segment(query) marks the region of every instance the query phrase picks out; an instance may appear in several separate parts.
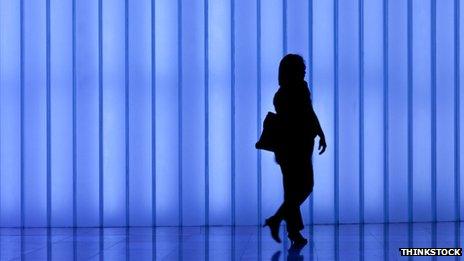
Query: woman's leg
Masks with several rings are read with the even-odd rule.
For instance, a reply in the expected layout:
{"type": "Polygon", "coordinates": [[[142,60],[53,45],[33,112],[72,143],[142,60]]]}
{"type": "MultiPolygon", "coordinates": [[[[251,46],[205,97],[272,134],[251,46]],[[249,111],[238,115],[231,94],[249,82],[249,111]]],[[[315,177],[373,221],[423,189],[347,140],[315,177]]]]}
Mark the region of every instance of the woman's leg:
{"type": "Polygon", "coordinates": [[[302,202],[298,199],[302,197],[298,196],[300,189],[297,188],[302,184],[298,182],[295,178],[295,173],[293,164],[286,164],[282,162],[281,167],[283,178],[284,197],[284,201],[276,212],[271,218],[278,222],[285,220],[287,224],[287,229],[292,230],[296,229],[300,227],[301,220],[301,214],[299,208],[302,202]]]}
{"type": "Polygon", "coordinates": [[[300,206],[312,192],[314,182],[313,181],[313,171],[311,157],[311,153],[298,153],[293,155],[287,155],[287,157],[280,157],[279,164],[281,168],[283,179],[284,197],[284,201],[271,219],[277,222],[286,221],[288,230],[302,230],[304,226],[300,210],[300,206]]]}
{"type": "Polygon", "coordinates": [[[278,209],[275,213],[271,218],[276,221],[280,222],[286,219],[286,217],[288,210],[289,199],[289,195],[291,192],[291,188],[289,185],[289,175],[290,175],[288,166],[286,165],[281,164],[280,166],[281,168],[283,180],[284,200],[278,209]]]}
{"type": "Polygon", "coordinates": [[[287,166],[283,166],[283,173],[288,175],[284,176],[284,202],[277,212],[286,222],[289,233],[297,233],[304,228],[304,225],[300,209],[301,204],[305,201],[312,191],[314,182],[313,181],[313,173],[311,161],[304,161],[293,162],[287,166]]]}

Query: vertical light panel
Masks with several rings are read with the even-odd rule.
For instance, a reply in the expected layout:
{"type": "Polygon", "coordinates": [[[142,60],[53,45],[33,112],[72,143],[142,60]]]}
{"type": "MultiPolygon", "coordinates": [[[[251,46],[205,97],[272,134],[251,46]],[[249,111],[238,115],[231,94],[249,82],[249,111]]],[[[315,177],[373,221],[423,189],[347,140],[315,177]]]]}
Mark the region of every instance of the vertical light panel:
{"type": "Polygon", "coordinates": [[[156,90],[156,53],[155,30],[155,25],[156,5],[154,0],[150,0],[150,20],[151,24],[150,29],[151,46],[150,47],[151,55],[150,59],[151,79],[150,85],[151,91],[151,95],[150,99],[151,103],[150,110],[151,108],[151,120],[150,118],[151,126],[151,185],[152,189],[151,194],[151,212],[152,226],[157,226],[156,209],[156,181],[157,177],[156,172],[156,128],[156,90]]]}
{"type": "MultiPolygon", "coordinates": [[[[358,210],[359,223],[365,223],[365,198],[364,189],[365,175],[364,160],[365,156],[364,143],[365,142],[364,135],[364,116],[365,112],[364,107],[364,92],[365,94],[364,77],[365,67],[364,60],[365,56],[364,55],[364,9],[364,0],[359,0],[358,4],[358,74],[359,89],[358,96],[359,105],[358,124],[359,131],[358,132],[358,146],[359,152],[358,157],[359,179],[358,177],[359,195],[358,199],[359,205],[359,212],[358,210]]],[[[364,227],[360,227],[359,231],[362,238],[364,235],[364,227]]],[[[364,244],[362,239],[360,243],[360,247],[361,253],[364,249],[364,244]]]]}
{"type": "Polygon", "coordinates": [[[182,190],[183,204],[182,208],[183,220],[183,225],[200,225],[204,224],[205,206],[205,140],[204,134],[205,128],[205,124],[204,65],[204,33],[204,5],[203,1],[196,1],[192,2],[183,0],[182,3],[182,63],[182,122],[182,173],[183,185],[182,190]]]}
{"type": "MultiPolygon", "coordinates": [[[[306,79],[309,79],[308,75],[311,73],[309,65],[311,62],[308,56],[308,39],[309,41],[308,32],[308,15],[309,17],[308,10],[309,1],[302,1],[287,1],[287,8],[287,53],[293,53],[301,55],[305,59],[306,67],[306,79]]],[[[303,218],[304,222],[309,222],[309,213],[308,208],[309,200],[307,200],[300,206],[303,218]]],[[[312,88],[312,85],[307,87],[312,88]]]]}
{"type": "Polygon", "coordinates": [[[51,131],[52,127],[51,125],[52,121],[51,116],[51,21],[50,0],[46,0],[45,7],[46,25],[46,32],[45,30],[46,38],[46,99],[46,226],[49,227],[51,226],[51,190],[52,184],[51,186],[52,165],[51,161],[52,157],[51,152],[51,131]]]}
{"type": "Polygon", "coordinates": [[[407,146],[407,43],[407,1],[402,1],[390,0],[388,6],[388,85],[388,121],[389,159],[389,173],[387,174],[389,178],[389,194],[390,222],[407,221],[408,207],[408,189],[407,146]]]}
{"type": "Polygon", "coordinates": [[[204,90],[205,120],[204,124],[205,132],[204,130],[205,147],[204,163],[205,171],[204,175],[205,193],[204,201],[205,207],[205,221],[204,223],[207,227],[209,224],[209,192],[210,188],[209,185],[209,174],[210,176],[209,167],[209,104],[209,4],[208,0],[204,0],[204,38],[204,47],[203,51],[204,57],[204,90]]]}
{"type": "MultiPolygon", "coordinates": [[[[413,188],[412,184],[414,184],[413,175],[413,135],[414,127],[412,123],[413,113],[413,108],[412,110],[413,102],[412,96],[413,92],[413,60],[413,51],[412,47],[413,43],[413,24],[413,7],[412,0],[407,1],[407,113],[407,174],[407,178],[408,186],[407,190],[408,218],[408,222],[413,222],[413,188]]],[[[408,236],[409,241],[412,242],[412,236],[408,236]]]]}
{"type": "Polygon", "coordinates": [[[99,226],[99,116],[99,53],[98,48],[99,44],[98,39],[98,1],[88,0],[76,1],[75,11],[76,13],[76,57],[76,91],[75,95],[76,119],[76,166],[77,170],[76,181],[76,194],[77,226],[99,226]]]}
{"type": "Polygon", "coordinates": [[[179,205],[179,163],[178,116],[179,118],[178,105],[179,96],[178,87],[178,8],[176,1],[163,0],[156,2],[155,25],[156,65],[156,113],[155,117],[156,123],[156,175],[156,200],[157,225],[179,225],[179,205]]]}
{"type": "Polygon", "coordinates": [[[98,215],[99,219],[99,226],[100,228],[104,226],[104,184],[103,186],[104,178],[104,162],[103,129],[103,10],[103,0],[98,0],[98,164],[98,175],[99,185],[98,183],[99,213],[98,215]]]}
{"type": "MultiPolygon", "coordinates": [[[[333,24],[334,44],[333,48],[334,76],[334,97],[333,101],[334,107],[334,112],[333,116],[334,124],[333,126],[334,130],[334,159],[333,163],[334,167],[334,221],[338,225],[340,221],[339,204],[339,199],[340,197],[339,192],[340,184],[339,186],[340,166],[339,139],[339,72],[339,7],[339,0],[334,0],[333,15],[333,24]]],[[[338,236],[338,230],[336,230],[337,238],[338,236]]],[[[338,239],[336,247],[338,250],[338,239]]]]}
{"type": "Polygon", "coordinates": [[[423,164],[430,161],[431,149],[430,137],[431,133],[429,127],[431,123],[430,115],[431,107],[430,99],[431,91],[431,86],[430,82],[431,78],[429,71],[431,61],[430,50],[430,1],[426,2],[418,0],[413,1],[413,30],[412,34],[413,48],[413,69],[412,73],[413,89],[413,117],[412,121],[413,129],[413,147],[414,151],[413,166],[413,178],[414,182],[413,189],[413,215],[415,221],[423,221],[430,220],[431,214],[430,204],[431,200],[431,174],[430,164],[423,164]]]}
{"type": "MultiPolygon", "coordinates": [[[[436,76],[437,72],[436,65],[436,54],[437,50],[436,45],[436,30],[437,32],[436,23],[436,0],[431,0],[431,64],[430,68],[431,80],[431,109],[430,113],[431,123],[430,127],[431,129],[431,134],[430,138],[431,142],[431,156],[430,160],[431,164],[431,205],[432,215],[431,219],[435,222],[437,221],[437,188],[436,184],[437,176],[437,145],[436,140],[437,134],[437,126],[436,122],[437,114],[437,107],[436,109],[437,101],[436,95],[437,89],[437,83],[436,76]]],[[[436,229],[436,225],[432,227],[436,229]]]]}
{"type": "Polygon", "coordinates": [[[313,196],[314,198],[314,223],[329,223],[334,222],[335,207],[334,204],[334,147],[334,124],[333,120],[334,110],[334,80],[333,46],[334,42],[333,25],[333,11],[334,5],[333,1],[313,1],[313,8],[313,81],[312,92],[314,97],[313,102],[314,109],[317,114],[326,137],[328,147],[326,152],[322,155],[314,154],[313,159],[315,180],[313,196]]]}
{"type": "MultiPolygon", "coordinates": [[[[388,94],[388,72],[389,68],[388,43],[389,39],[388,26],[389,15],[388,6],[388,0],[382,0],[382,35],[383,33],[382,42],[382,61],[383,65],[382,67],[383,81],[382,85],[383,93],[383,99],[382,103],[383,107],[383,118],[382,116],[384,130],[383,135],[383,172],[382,170],[383,178],[383,206],[384,210],[383,217],[384,223],[389,222],[389,184],[390,180],[389,175],[389,134],[388,115],[389,111],[388,94]]],[[[384,232],[388,231],[384,226],[384,232]]]]}
{"type": "Polygon", "coordinates": [[[23,115],[24,150],[23,155],[24,156],[23,173],[24,216],[25,226],[45,226],[47,215],[46,211],[47,205],[46,199],[47,187],[46,173],[47,165],[46,126],[47,128],[46,111],[46,44],[46,22],[45,1],[25,1],[24,4],[24,57],[24,91],[23,96],[24,100],[23,115]]]}
{"type": "MultiPolygon", "coordinates": [[[[460,48],[463,47],[464,42],[462,38],[464,34],[464,15],[462,15],[464,12],[464,4],[459,4],[458,10],[460,14],[458,18],[455,22],[459,24],[459,50],[463,50],[460,48]]],[[[464,93],[462,90],[461,86],[459,86],[459,97],[460,103],[458,107],[459,113],[459,122],[461,123],[461,127],[464,121],[464,107],[462,103],[464,99],[464,93]]],[[[464,66],[459,66],[459,82],[462,83],[464,79],[464,66]]],[[[460,170],[462,174],[464,160],[464,156],[462,153],[459,158],[460,164],[460,170]]],[[[464,191],[464,179],[461,177],[459,186],[460,191],[464,191]]],[[[460,62],[464,60],[464,52],[460,51],[458,58],[460,62]]],[[[464,139],[460,138],[459,145],[460,149],[464,148],[464,139]]],[[[459,132],[460,137],[464,137],[464,128],[460,127],[459,132]]],[[[460,203],[464,202],[464,193],[460,193],[460,203]]],[[[460,210],[461,218],[464,214],[464,208],[460,205],[460,210]]]]}
{"type": "Polygon", "coordinates": [[[338,73],[338,90],[339,114],[339,129],[337,130],[339,134],[339,184],[340,222],[345,223],[353,223],[358,222],[359,204],[359,129],[359,125],[354,123],[359,123],[359,67],[358,18],[358,1],[354,0],[348,1],[339,1],[338,26],[339,30],[338,51],[339,56],[338,73]]]}
{"type": "MultiPolygon", "coordinates": [[[[297,0],[299,1],[288,1],[287,4],[287,52],[301,55],[305,60],[307,67],[310,61],[308,61],[308,39],[309,41],[308,32],[308,5],[308,1],[297,0]]],[[[309,68],[307,68],[307,72],[306,77],[309,73],[309,68]]]]}
{"type": "Polygon", "coordinates": [[[437,146],[437,184],[437,210],[438,214],[437,217],[439,221],[449,221],[455,219],[454,210],[454,130],[453,126],[454,104],[454,51],[453,36],[454,32],[453,27],[454,18],[453,0],[447,0],[445,1],[437,1],[436,17],[437,27],[436,63],[437,73],[437,90],[436,94],[437,108],[437,146]]]}
{"type": "Polygon", "coordinates": [[[0,1],[0,117],[1,121],[0,126],[0,215],[0,226],[19,226],[21,219],[21,195],[20,176],[21,171],[20,166],[20,130],[21,126],[20,115],[20,54],[20,1],[0,1]]]}
{"type": "Polygon", "coordinates": [[[178,208],[179,212],[178,217],[178,225],[183,227],[183,164],[182,166],[183,160],[183,99],[182,95],[183,89],[183,84],[182,77],[183,73],[182,60],[182,56],[183,52],[182,47],[182,6],[182,1],[178,0],[177,13],[177,78],[177,87],[178,91],[177,96],[177,103],[178,115],[177,119],[178,125],[177,133],[178,139],[178,177],[178,208]]]}
{"type": "Polygon", "coordinates": [[[257,118],[256,107],[257,97],[256,93],[257,81],[257,68],[256,64],[257,60],[256,37],[256,2],[247,0],[235,0],[235,5],[237,12],[235,22],[235,39],[236,71],[235,75],[236,91],[236,145],[236,181],[235,197],[236,199],[236,221],[238,225],[247,225],[256,224],[257,208],[257,179],[255,173],[257,172],[256,163],[256,150],[254,146],[256,142],[256,136],[255,134],[257,118]]]}
{"type": "MultiPolygon", "coordinates": [[[[261,113],[261,119],[264,119],[268,111],[275,111],[273,104],[273,98],[279,87],[278,82],[278,66],[280,61],[283,56],[282,25],[282,1],[274,0],[261,5],[261,92],[261,100],[262,106],[261,113]]],[[[274,154],[266,151],[262,153],[262,210],[263,218],[267,218],[274,213],[283,201],[283,197],[282,176],[279,167],[275,161],[274,154]]]]}
{"type": "Polygon", "coordinates": [[[382,43],[383,39],[382,30],[382,0],[377,0],[373,1],[363,1],[364,5],[364,49],[362,50],[364,53],[364,100],[359,102],[364,102],[364,173],[364,198],[365,222],[383,222],[383,216],[383,137],[384,131],[382,118],[383,114],[383,90],[382,86],[383,82],[382,43]]]}
{"type": "MultiPolygon", "coordinates": [[[[261,65],[262,67],[261,51],[262,43],[261,36],[262,38],[261,27],[261,0],[256,0],[256,21],[257,19],[256,26],[256,35],[257,57],[257,84],[256,88],[257,92],[257,134],[256,138],[259,139],[261,133],[262,125],[262,101],[261,96],[262,90],[261,65]]],[[[257,223],[261,225],[262,215],[262,151],[257,150],[257,211],[257,223]]]]}
{"type": "Polygon", "coordinates": [[[129,11],[128,23],[129,72],[129,94],[127,98],[129,105],[129,158],[130,162],[129,167],[129,210],[129,214],[130,225],[141,226],[151,225],[151,213],[152,203],[151,196],[152,190],[151,177],[151,147],[152,143],[151,134],[151,44],[151,1],[145,0],[143,1],[129,1],[128,11],[129,11]]]}
{"type": "Polygon", "coordinates": [[[231,70],[230,57],[231,53],[230,14],[230,2],[225,0],[209,1],[209,108],[209,135],[209,170],[210,196],[209,200],[210,206],[210,225],[217,225],[230,224],[231,220],[231,208],[232,204],[231,191],[231,156],[230,152],[231,144],[231,102],[230,95],[231,81],[230,74],[231,70]]]}
{"type": "Polygon", "coordinates": [[[461,203],[460,196],[461,192],[460,187],[461,174],[460,167],[461,166],[460,161],[460,139],[460,130],[461,126],[460,119],[460,38],[460,26],[459,22],[460,16],[460,6],[459,1],[455,0],[454,3],[454,25],[453,23],[454,33],[453,37],[454,39],[454,138],[455,136],[454,145],[454,174],[455,212],[455,219],[460,221],[461,217],[460,212],[460,207],[461,203]]]}
{"type": "Polygon", "coordinates": [[[71,226],[73,218],[73,136],[73,127],[72,108],[73,110],[72,65],[73,54],[72,47],[72,1],[52,1],[50,3],[50,82],[51,86],[50,90],[51,130],[51,186],[50,190],[51,196],[51,226],[71,226]]]}
{"type": "Polygon", "coordinates": [[[115,2],[103,0],[102,5],[103,39],[103,69],[102,73],[103,79],[103,168],[103,201],[104,225],[109,226],[120,226],[125,225],[126,211],[126,185],[126,167],[125,163],[126,151],[125,133],[126,129],[125,122],[125,76],[125,2],[121,0],[115,2]]]}
{"type": "Polygon", "coordinates": [[[236,179],[236,157],[235,153],[236,149],[236,88],[236,75],[235,77],[236,69],[236,57],[235,53],[236,49],[236,45],[235,16],[235,0],[230,0],[230,14],[231,18],[230,22],[231,38],[231,45],[230,64],[231,68],[230,75],[231,79],[230,86],[230,93],[231,111],[230,115],[231,131],[231,145],[230,149],[231,157],[231,173],[230,177],[231,183],[231,225],[236,226],[236,201],[235,197],[236,179]]]}

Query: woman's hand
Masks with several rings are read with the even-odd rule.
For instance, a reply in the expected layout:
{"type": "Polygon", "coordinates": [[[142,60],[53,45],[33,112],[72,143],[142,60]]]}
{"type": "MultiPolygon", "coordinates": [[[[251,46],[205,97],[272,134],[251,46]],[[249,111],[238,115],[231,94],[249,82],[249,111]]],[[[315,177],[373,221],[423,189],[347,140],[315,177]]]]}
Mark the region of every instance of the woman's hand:
{"type": "Polygon", "coordinates": [[[319,149],[319,155],[323,154],[325,151],[327,147],[326,141],[325,139],[325,135],[320,135],[319,144],[318,151],[319,149]]]}

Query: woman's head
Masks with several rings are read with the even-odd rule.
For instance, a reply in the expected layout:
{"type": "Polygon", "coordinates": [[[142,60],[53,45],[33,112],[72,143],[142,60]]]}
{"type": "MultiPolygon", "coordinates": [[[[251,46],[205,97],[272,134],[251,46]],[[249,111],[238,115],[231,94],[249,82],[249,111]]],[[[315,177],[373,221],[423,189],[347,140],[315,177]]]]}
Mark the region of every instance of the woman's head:
{"type": "Polygon", "coordinates": [[[304,80],[306,67],[303,59],[300,55],[294,54],[287,54],[281,61],[279,67],[279,78],[278,76],[279,85],[282,86],[291,85],[299,82],[304,80]]]}

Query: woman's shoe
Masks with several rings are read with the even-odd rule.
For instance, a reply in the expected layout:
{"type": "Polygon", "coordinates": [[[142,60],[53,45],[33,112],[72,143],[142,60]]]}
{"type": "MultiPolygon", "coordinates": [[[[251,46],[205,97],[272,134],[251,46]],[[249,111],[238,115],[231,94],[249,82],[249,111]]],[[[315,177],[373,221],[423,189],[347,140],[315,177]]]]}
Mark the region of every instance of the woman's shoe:
{"type": "Polygon", "coordinates": [[[269,218],[265,220],[265,224],[262,226],[264,227],[268,226],[269,227],[271,231],[271,235],[274,240],[279,243],[281,243],[281,240],[279,236],[280,222],[273,221],[271,218],[269,218]]]}
{"type": "Polygon", "coordinates": [[[308,242],[308,240],[302,236],[299,232],[298,232],[294,234],[290,234],[289,232],[288,236],[291,241],[291,249],[300,249],[304,247],[308,242]]]}

